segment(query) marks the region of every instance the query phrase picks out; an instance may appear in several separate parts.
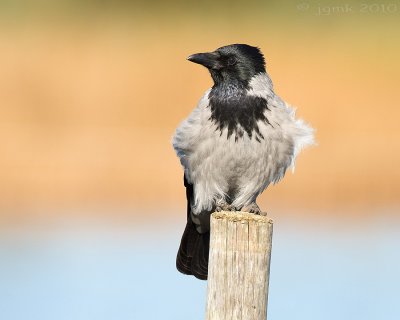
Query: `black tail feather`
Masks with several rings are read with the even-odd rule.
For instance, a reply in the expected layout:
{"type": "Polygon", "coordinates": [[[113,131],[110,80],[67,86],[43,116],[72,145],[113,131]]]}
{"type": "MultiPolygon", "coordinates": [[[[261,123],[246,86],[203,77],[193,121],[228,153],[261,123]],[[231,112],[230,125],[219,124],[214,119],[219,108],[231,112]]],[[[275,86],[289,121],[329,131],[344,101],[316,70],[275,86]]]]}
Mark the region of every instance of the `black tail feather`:
{"type": "Polygon", "coordinates": [[[178,252],[176,262],[176,266],[179,271],[184,274],[192,275],[199,279],[203,280],[207,280],[208,268],[209,240],[209,232],[202,234],[198,233],[195,228],[193,222],[188,221],[184,232],[178,252]]]}
{"type": "Polygon", "coordinates": [[[207,280],[210,233],[208,232],[202,234],[197,231],[196,227],[191,218],[191,211],[190,200],[193,196],[193,186],[187,182],[185,177],[186,196],[188,201],[187,210],[187,222],[181,241],[176,260],[176,267],[182,274],[192,275],[201,280],[207,280]]]}

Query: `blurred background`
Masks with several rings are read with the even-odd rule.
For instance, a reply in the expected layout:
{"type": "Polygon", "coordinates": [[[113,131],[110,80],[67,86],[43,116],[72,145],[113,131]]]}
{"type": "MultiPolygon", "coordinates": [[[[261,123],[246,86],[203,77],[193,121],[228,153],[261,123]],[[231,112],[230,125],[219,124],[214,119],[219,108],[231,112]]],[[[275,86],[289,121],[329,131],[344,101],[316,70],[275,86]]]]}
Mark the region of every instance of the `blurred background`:
{"type": "Polygon", "coordinates": [[[204,319],[206,283],[180,274],[175,269],[175,256],[186,219],[182,170],[170,144],[175,128],[190,112],[212,81],[205,69],[186,61],[187,56],[233,43],[244,43],[259,46],[266,56],[268,70],[278,95],[298,109],[298,115],[315,127],[318,146],[307,149],[298,157],[295,175],[289,173],[281,183],[268,189],[259,199],[259,204],[275,220],[268,319],[399,319],[400,246],[400,98],[398,91],[400,76],[400,5],[399,1],[264,1],[154,1],[58,0],[0,0],[0,218],[0,319],[11,320],[36,319],[204,319]]]}

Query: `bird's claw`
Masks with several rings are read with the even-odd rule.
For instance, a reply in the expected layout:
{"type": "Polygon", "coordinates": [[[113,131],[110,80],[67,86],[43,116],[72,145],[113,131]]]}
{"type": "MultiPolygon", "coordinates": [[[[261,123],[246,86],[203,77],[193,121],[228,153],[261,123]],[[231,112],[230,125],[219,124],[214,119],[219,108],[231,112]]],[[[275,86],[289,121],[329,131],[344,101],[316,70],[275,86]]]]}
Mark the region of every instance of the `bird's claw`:
{"type": "Polygon", "coordinates": [[[222,200],[218,200],[216,204],[216,209],[214,210],[218,212],[225,211],[232,211],[236,209],[233,206],[222,200]]]}
{"type": "Polygon", "coordinates": [[[266,213],[263,213],[256,203],[254,202],[249,205],[242,208],[241,211],[255,214],[262,215],[266,215],[266,213]]]}
{"type": "Polygon", "coordinates": [[[230,205],[226,204],[227,205],[217,206],[215,210],[218,212],[225,211],[231,211],[235,209],[230,205]]]}

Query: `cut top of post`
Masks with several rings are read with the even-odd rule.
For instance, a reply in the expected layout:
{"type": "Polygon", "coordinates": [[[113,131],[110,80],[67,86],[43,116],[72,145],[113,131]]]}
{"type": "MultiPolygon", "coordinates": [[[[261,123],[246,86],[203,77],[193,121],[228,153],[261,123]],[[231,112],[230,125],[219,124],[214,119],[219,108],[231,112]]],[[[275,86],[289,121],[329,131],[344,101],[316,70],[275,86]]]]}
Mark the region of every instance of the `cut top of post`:
{"type": "Polygon", "coordinates": [[[220,212],[214,212],[212,215],[214,219],[225,219],[229,221],[253,221],[262,223],[266,223],[273,224],[273,220],[271,219],[265,215],[259,215],[251,213],[244,212],[238,211],[222,211],[220,212]]]}

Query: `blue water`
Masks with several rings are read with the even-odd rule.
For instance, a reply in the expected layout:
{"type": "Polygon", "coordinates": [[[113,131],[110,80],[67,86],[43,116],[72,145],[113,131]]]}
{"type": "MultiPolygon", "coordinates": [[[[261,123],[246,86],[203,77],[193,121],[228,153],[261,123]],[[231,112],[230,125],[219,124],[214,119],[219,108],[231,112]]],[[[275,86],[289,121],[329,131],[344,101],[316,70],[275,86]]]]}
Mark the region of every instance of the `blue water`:
{"type": "MultiPolygon", "coordinates": [[[[204,319],[206,290],[206,282],[179,274],[175,269],[175,256],[184,221],[166,220],[154,226],[152,221],[141,223],[110,223],[106,221],[65,221],[49,227],[19,227],[3,230],[0,236],[0,320],[34,320],[169,319],[173,320],[204,319]]],[[[327,219],[307,217],[275,218],[268,316],[269,320],[353,319],[368,320],[400,320],[400,223],[392,214],[363,219],[353,220],[340,217],[327,219]]]]}

